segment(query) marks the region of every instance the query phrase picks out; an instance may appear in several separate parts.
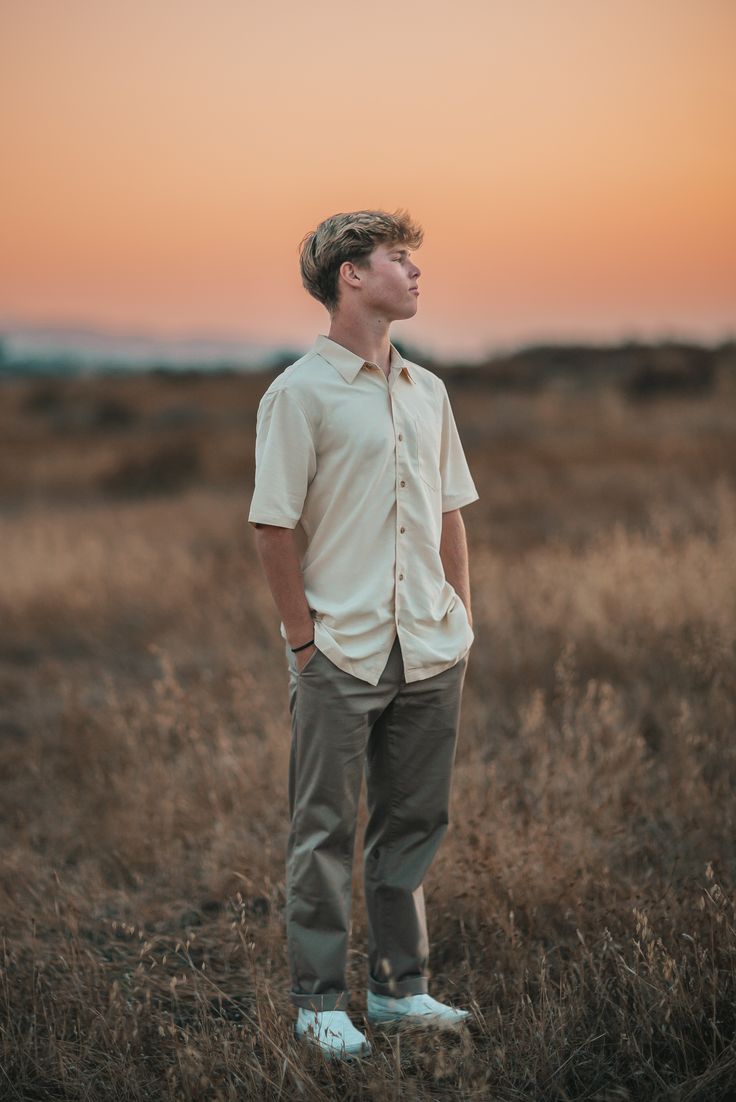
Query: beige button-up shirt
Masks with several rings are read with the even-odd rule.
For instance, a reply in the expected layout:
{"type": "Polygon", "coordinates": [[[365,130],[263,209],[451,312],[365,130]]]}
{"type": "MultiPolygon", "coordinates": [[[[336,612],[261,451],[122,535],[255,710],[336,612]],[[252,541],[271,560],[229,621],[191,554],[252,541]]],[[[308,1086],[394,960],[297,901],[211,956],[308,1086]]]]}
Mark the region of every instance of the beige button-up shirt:
{"type": "MultiPolygon", "coordinates": [[[[445,576],[439,552],[443,513],[466,505],[480,498],[466,462],[446,388],[439,376],[403,358],[391,343],[390,374],[320,333],[310,350],[276,377],[261,398],[256,418],[255,481],[248,522],[294,528],[306,596],[314,622],[315,645],[339,668],[373,685],[378,683],[398,632],[407,683],[424,679],[455,665],[469,650],[475,637],[462,601],[445,576]]],[[[283,622],[279,633],[287,639],[283,622]]]]}

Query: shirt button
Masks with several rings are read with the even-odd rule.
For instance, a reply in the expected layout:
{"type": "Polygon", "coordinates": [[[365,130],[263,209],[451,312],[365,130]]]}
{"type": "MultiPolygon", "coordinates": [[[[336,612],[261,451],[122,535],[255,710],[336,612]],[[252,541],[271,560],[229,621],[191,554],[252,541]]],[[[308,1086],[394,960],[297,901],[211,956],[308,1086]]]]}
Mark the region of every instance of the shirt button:
{"type": "Polygon", "coordinates": [[[403,440],[403,436],[400,432],[398,435],[398,440],[401,441],[403,440]]]}
{"type": "Polygon", "coordinates": [[[403,573],[400,573],[399,576],[399,580],[403,580],[404,577],[403,573]]]}
{"type": "Polygon", "coordinates": [[[405,532],[405,528],[406,527],[402,526],[400,528],[400,533],[404,533],[405,532]]]}
{"type": "Polygon", "coordinates": [[[403,487],[405,486],[405,481],[403,480],[400,481],[400,486],[403,487]]]}

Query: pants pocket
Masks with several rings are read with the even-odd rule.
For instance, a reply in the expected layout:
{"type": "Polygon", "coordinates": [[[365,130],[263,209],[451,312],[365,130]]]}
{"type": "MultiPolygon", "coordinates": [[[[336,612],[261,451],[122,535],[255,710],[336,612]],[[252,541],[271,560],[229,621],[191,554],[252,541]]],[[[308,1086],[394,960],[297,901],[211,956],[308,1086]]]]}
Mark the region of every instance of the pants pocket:
{"type": "MultiPolygon", "coordinates": [[[[320,653],[319,649],[315,646],[313,652],[310,656],[305,665],[300,669],[296,667],[297,676],[300,676],[306,672],[313,664],[315,660],[320,653]]],[[[296,663],[296,656],[293,657],[296,663]]]]}

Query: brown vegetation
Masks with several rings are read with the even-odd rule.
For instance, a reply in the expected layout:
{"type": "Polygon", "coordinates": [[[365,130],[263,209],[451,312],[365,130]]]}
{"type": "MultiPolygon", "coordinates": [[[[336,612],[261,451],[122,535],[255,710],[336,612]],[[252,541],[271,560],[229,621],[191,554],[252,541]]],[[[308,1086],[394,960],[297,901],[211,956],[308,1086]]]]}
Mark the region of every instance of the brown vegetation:
{"type": "MultiPolygon", "coordinates": [[[[551,386],[527,391],[448,384],[481,499],[466,510],[476,635],[467,674],[450,831],[426,882],[433,994],[473,1009],[473,1023],[462,1036],[374,1030],[374,1056],[358,1067],[324,1066],[292,1038],[283,925],[288,719],[285,664],[277,616],[257,562],[246,516],[252,482],[255,408],[268,379],[236,375],[5,381],[0,391],[0,699],[1,852],[0,1097],[11,1099],[432,1099],[728,1099],[736,1094],[736,813],[736,394],[732,365],[723,364],[703,391],[640,402],[622,386],[551,386]]],[[[351,976],[353,1019],[362,1025],[366,938],[357,847],[351,976]]]]}

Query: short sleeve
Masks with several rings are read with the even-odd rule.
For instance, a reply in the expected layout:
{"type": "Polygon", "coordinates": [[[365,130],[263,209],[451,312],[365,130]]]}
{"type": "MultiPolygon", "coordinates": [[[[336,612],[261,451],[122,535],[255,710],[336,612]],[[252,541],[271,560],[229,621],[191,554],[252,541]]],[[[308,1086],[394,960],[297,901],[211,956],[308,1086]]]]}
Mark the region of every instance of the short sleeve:
{"type": "Polygon", "coordinates": [[[465,506],[480,498],[470,472],[461,442],[447,391],[444,382],[440,380],[442,403],[442,422],[440,456],[441,490],[442,498],[441,508],[443,513],[465,506]]]}
{"type": "Polygon", "coordinates": [[[259,523],[294,528],[300,519],[309,484],[316,471],[316,454],[311,427],[304,412],[287,387],[266,391],[259,404],[256,421],[255,467],[255,485],[248,517],[249,524],[259,523]]]}

